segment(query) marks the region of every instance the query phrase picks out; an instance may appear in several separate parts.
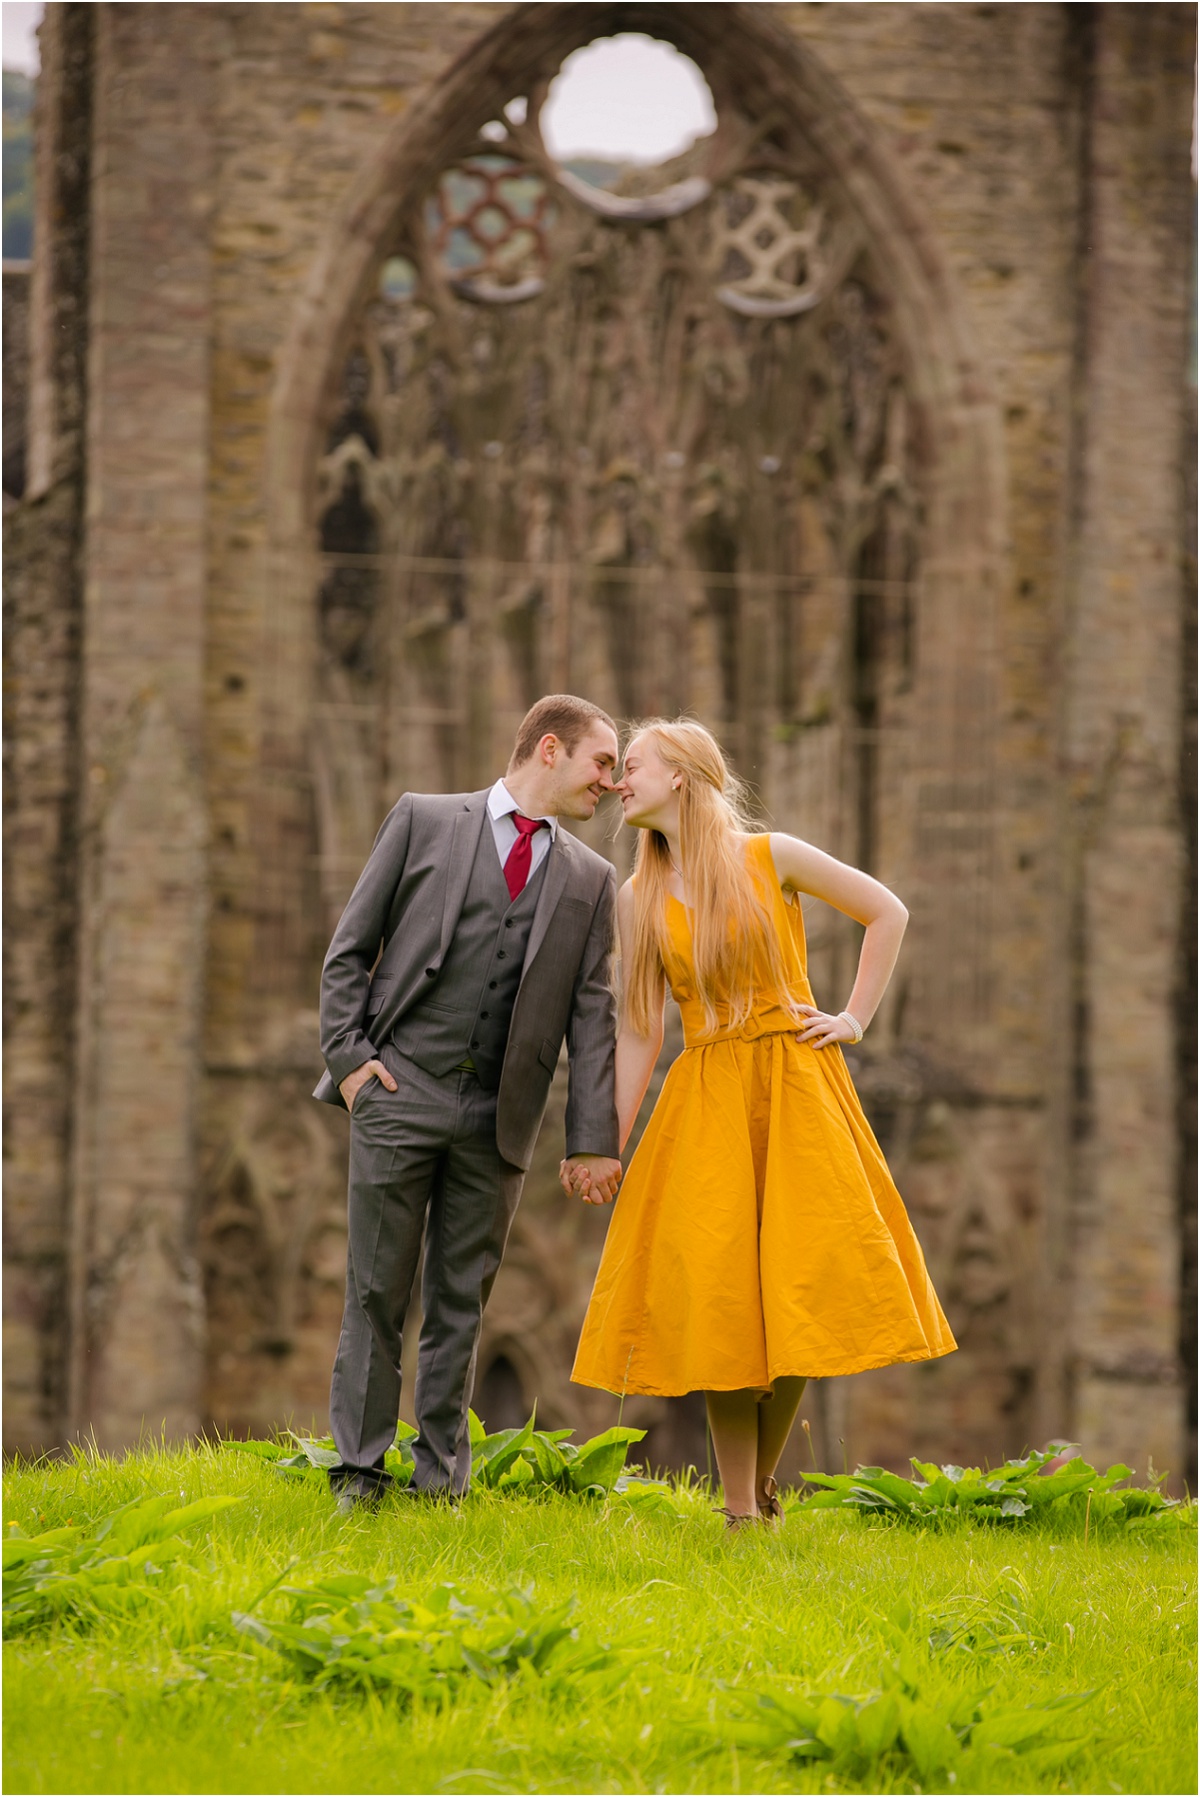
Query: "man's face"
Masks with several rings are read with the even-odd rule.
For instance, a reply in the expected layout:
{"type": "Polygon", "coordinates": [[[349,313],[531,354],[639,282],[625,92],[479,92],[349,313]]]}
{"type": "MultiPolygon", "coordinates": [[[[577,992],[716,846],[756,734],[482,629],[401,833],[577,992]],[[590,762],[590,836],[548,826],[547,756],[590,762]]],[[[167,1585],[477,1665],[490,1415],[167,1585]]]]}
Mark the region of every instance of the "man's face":
{"type": "Polygon", "coordinates": [[[591,818],[601,797],[613,789],[618,747],[616,735],[609,726],[597,722],[579,742],[573,754],[568,755],[560,743],[555,760],[555,808],[558,815],[580,819],[591,818]]]}

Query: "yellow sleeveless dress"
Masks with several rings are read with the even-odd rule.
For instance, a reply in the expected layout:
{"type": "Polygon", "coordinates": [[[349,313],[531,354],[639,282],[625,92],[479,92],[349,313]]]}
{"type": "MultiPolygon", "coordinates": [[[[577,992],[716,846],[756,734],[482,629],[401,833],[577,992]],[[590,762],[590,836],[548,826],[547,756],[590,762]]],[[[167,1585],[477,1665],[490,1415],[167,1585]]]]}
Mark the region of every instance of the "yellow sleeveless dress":
{"type": "MultiPolygon", "coordinates": [[[[956,1348],[904,1207],[862,1109],[839,1046],[816,1049],[795,1039],[796,1026],[765,979],[745,1024],[709,1032],[694,988],[687,909],[671,898],[666,973],[683,1018],[685,1048],[673,1064],[618,1196],[573,1367],[573,1381],[615,1393],[678,1395],[697,1390],[769,1389],[782,1376],[832,1376],[945,1355],[956,1348]]],[[[801,907],[783,899],[766,834],[748,839],[748,862],[777,928],[794,1000],[811,1004],[801,907]]]]}

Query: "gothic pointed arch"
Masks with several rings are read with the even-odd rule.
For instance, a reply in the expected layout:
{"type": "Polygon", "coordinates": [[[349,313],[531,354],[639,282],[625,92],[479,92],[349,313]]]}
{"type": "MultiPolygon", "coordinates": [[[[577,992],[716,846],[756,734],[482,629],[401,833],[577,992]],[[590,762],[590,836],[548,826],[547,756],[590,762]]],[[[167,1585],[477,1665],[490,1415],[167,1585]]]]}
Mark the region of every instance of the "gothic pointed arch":
{"type": "MultiPolygon", "coordinates": [[[[503,764],[517,718],[540,691],[581,690],[622,718],[687,709],[717,728],[771,819],[896,885],[914,918],[902,969],[872,1034],[876,1108],[920,1116],[943,1090],[966,1106],[989,1066],[992,1007],[994,601],[1005,551],[1004,476],[996,408],[947,256],[880,139],[821,62],[757,5],[543,5],[513,7],[380,142],[329,227],[293,316],[273,395],[267,470],[270,550],[259,849],[263,1031],[287,1034],[310,1005],[321,952],[384,812],[401,790],[480,786],[503,764]],[[547,155],[537,124],[547,85],[571,50],[628,29],[668,41],[698,64],[714,96],[718,129],[671,163],[597,191],[547,155]]],[[[563,1218],[536,1166],[490,1314],[484,1364],[506,1328],[525,1342],[550,1422],[577,1421],[589,1403],[563,1384],[597,1249],[589,1220],[563,1218]]],[[[934,1243],[969,1238],[973,1187],[961,1158],[909,1176],[934,1243]]],[[[852,925],[815,904],[807,918],[815,989],[845,996],[858,943],[852,925]]],[[[592,843],[621,863],[629,848],[599,823],[592,843]]],[[[650,1410],[626,1420],[666,1427],[650,1410]]]]}
{"type": "MultiPolygon", "coordinates": [[[[318,812],[321,928],[341,906],[386,794],[408,785],[471,785],[495,764],[507,726],[537,689],[580,684],[621,714],[691,708],[719,726],[769,811],[903,884],[931,914],[940,893],[955,892],[956,956],[923,955],[901,996],[909,1032],[954,1031],[957,1058],[976,1052],[988,1005],[987,691],[992,675],[992,593],[1004,536],[1003,478],[995,408],[956,285],[937,240],[872,129],[820,61],[755,5],[515,6],[381,143],[332,221],[293,319],[273,399],[268,476],[276,631],[267,644],[269,754],[291,813],[263,823],[282,842],[273,877],[287,881],[309,802],[318,812]],[[715,96],[719,129],[671,170],[666,208],[629,193],[589,207],[528,124],[480,138],[517,95],[536,104],[565,56],[583,43],[627,29],[668,40],[699,64],[715,96]],[[294,628],[297,605],[310,606],[309,633],[294,628]]],[[[818,947],[838,974],[838,930],[818,926],[818,947]]]]}

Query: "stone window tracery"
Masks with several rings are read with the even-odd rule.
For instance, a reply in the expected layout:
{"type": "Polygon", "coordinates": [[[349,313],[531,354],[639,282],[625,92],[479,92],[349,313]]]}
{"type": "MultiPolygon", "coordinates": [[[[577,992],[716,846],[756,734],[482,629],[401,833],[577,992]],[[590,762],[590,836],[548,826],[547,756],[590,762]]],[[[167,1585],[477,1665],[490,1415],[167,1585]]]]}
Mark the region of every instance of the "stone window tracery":
{"type": "Polygon", "coordinates": [[[544,178],[512,157],[492,154],[470,156],[444,172],[424,208],[424,227],[432,263],[457,294],[480,303],[503,304],[532,298],[541,292],[548,255],[548,235],[555,221],[555,206],[544,178]]]}
{"type": "Polygon", "coordinates": [[[887,833],[879,742],[900,739],[911,678],[922,489],[902,357],[862,226],[798,129],[738,115],[659,168],[555,162],[540,133],[548,85],[542,81],[468,139],[381,245],[374,289],[361,310],[318,482],[318,531],[325,554],[316,743],[318,789],[341,814],[322,818],[329,916],[337,916],[370,806],[407,785],[460,787],[484,778],[510,725],[540,691],[581,686],[623,714],[693,708],[719,725],[768,805],[779,795],[806,809],[819,840],[871,860],[887,833]],[[349,518],[357,518],[358,546],[341,542],[349,518]]]}

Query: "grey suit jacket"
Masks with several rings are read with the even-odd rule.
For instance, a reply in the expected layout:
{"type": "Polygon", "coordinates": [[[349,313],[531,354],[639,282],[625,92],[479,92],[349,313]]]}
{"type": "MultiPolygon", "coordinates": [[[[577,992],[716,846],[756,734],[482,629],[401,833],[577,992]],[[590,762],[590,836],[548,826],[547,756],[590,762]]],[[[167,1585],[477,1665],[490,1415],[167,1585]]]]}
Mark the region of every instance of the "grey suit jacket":
{"type": "MultiPolygon", "coordinates": [[[[345,1109],[338,1085],[388,1041],[396,1023],[437,973],[457,925],[481,833],[487,826],[487,791],[455,795],[405,794],[385,819],[365,868],[339,921],[325,960],[321,984],[321,1046],[327,1069],[312,1096],[345,1109]]],[[[560,828],[548,851],[497,1095],[497,1145],[506,1162],[528,1169],[564,1036],[570,1057],[565,1147],[569,1153],[619,1154],[614,1087],[615,1006],[610,981],[616,881],[610,864],[560,828]]]]}

